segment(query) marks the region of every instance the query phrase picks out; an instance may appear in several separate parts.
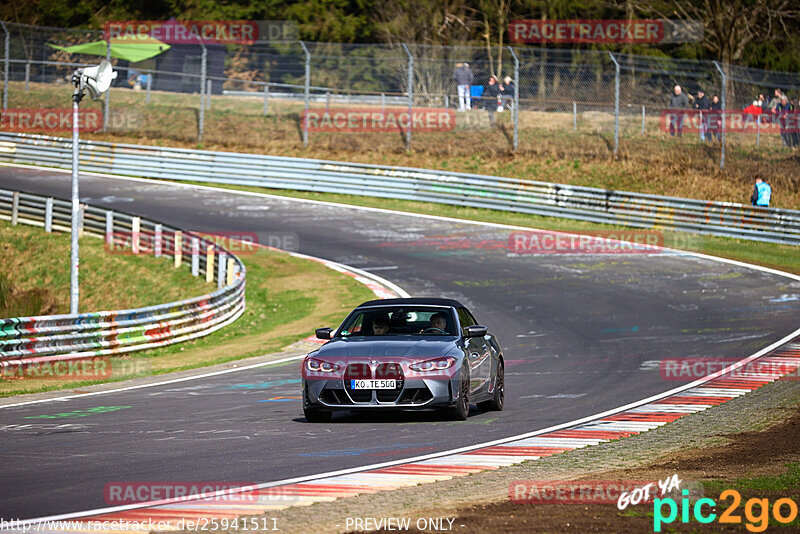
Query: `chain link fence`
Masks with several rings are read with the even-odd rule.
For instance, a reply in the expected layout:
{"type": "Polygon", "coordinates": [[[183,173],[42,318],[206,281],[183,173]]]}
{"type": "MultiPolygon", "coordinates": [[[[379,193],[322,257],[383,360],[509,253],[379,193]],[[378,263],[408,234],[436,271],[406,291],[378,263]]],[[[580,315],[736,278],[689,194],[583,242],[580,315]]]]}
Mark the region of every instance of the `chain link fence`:
{"type": "MultiPolygon", "coordinates": [[[[698,141],[701,132],[723,167],[727,150],[743,158],[751,150],[790,150],[781,132],[763,118],[756,121],[755,128],[738,128],[729,112],[738,112],[763,93],[769,102],[777,87],[792,94],[800,93],[800,76],[703,61],[634,55],[593,50],[516,47],[444,47],[404,44],[364,45],[286,41],[257,42],[250,44],[172,44],[152,58],[136,62],[125,60],[104,43],[102,31],[42,27],[2,23],[5,40],[3,110],[69,107],[70,75],[76,67],[97,63],[105,54],[120,74],[102,103],[86,103],[87,107],[103,107],[103,129],[127,141],[144,138],[167,138],[185,142],[230,143],[270,151],[278,142],[356,150],[427,150],[447,154],[486,152],[536,151],[553,145],[567,155],[630,153],[670,138],[667,105],[675,84],[693,98],[701,88],[709,98],[719,97],[722,115],[712,120],[688,117],[681,144],[698,141]],[[468,107],[458,93],[455,70],[466,63],[473,76],[468,107]],[[71,53],[62,48],[96,42],[93,54],[71,53]],[[496,75],[504,91],[497,91],[488,80],[496,75]]],[[[15,131],[5,120],[2,128],[15,131]]]]}

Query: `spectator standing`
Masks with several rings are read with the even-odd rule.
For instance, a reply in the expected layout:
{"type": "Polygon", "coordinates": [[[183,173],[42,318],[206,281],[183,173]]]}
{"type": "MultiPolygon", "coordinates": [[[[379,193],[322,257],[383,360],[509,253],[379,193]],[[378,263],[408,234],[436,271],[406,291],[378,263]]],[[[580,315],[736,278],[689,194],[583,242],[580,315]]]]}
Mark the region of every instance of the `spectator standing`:
{"type": "Polygon", "coordinates": [[[508,107],[508,109],[512,109],[512,105],[514,101],[514,96],[515,84],[510,76],[506,76],[500,86],[501,102],[502,100],[503,105],[508,107]]]}
{"type": "Polygon", "coordinates": [[[689,106],[689,101],[686,95],[683,93],[680,85],[675,85],[674,92],[669,101],[669,110],[673,112],[670,118],[670,123],[669,127],[671,136],[675,136],[677,131],[677,136],[681,138],[684,118],[684,112],[689,106]]]}
{"type": "Polygon", "coordinates": [[[458,98],[459,102],[458,111],[462,111],[470,110],[471,108],[470,86],[472,85],[474,77],[472,72],[468,63],[460,63],[455,70],[454,77],[457,86],[458,98]]]}
{"type": "Polygon", "coordinates": [[[711,135],[707,136],[708,126],[708,112],[711,108],[711,102],[705,94],[703,90],[699,88],[693,107],[694,109],[699,111],[699,134],[701,142],[705,142],[708,136],[708,141],[711,141],[711,135]]]}
{"type": "Polygon", "coordinates": [[[768,183],[764,182],[760,175],[755,175],[755,184],[753,192],[751,195],[751,203],[755,206],[768,207],[771,199],[771,187],[768,183]]]}
{"type": "Polygon", "coordinates": [[[715,136],[719,142],[721,140],[722,121],[721,114],[721,103],[718,95],[713,95],[709,115],[709,137],[711,141],[715,136]]]}
{"type": "Polygon", "coordinates": [[[492,76],[489,79],[488,84],[484,90],[482,99],[483,107],[488,111],[491,126],[495,126],[495,113],[497,109],[497,105],[500,89],[496,77],[492,76]]]}
{"type": "Polygon", "coordinates": [[[779,123],[780,131],[783,144],[788,148],[793,148],[795,144],[795,139],[790,126],[792,125],[786,123],[791,121],[788,116],[793,110],[786,95],[782,95],[779,102],[772,111],[773,114],[779,123]]]}
{"type": "Polygon", "coordinates": [[[764,94],[759,94],[758,97],[758,104],[761,108],[762,109],[762,113],[768,113],[769,111],[769,101],[766,99],[764,94]]]}

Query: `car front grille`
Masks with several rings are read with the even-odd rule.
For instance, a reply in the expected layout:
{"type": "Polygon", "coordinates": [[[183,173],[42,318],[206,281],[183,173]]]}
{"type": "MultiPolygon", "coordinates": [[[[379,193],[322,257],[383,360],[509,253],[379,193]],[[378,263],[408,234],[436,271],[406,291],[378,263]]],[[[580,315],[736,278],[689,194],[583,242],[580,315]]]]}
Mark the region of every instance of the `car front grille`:
{"type": "Polygon", "coordinates": [[[366,403],[372,400],[373,391],[375,391],[376,397],[379,402],[396,402],[403,388],[404,380],[404,376],[401,365],[396,363],[380,363],[375,368],[374,376],[371,367],[365,363],[352,363],[347,366],[343,379],[345,389],[355,403],[366,403]],[[371,379],[369,378],[382,379],[394,379],[396,382],[396,388],[389,390],[353,390],[351,387],[351,380],[356,379],[371,379]]]}

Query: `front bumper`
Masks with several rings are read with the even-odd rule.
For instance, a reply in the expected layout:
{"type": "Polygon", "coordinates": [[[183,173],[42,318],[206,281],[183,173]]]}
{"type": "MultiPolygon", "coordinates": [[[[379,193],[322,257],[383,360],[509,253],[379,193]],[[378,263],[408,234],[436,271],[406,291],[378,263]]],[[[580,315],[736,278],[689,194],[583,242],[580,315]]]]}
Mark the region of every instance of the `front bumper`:
{"type": "Polygon", "coordinates": [[[346,386],[343,379],[304,379],[303,384],[303,401],[306,406],[321,409],[415,409],[421,409],[452,406],[454,403],[453,392],[459,392],[457,379],[436,379],[406,378],[398,390],[358,390],[357,395],[346,386]]]}

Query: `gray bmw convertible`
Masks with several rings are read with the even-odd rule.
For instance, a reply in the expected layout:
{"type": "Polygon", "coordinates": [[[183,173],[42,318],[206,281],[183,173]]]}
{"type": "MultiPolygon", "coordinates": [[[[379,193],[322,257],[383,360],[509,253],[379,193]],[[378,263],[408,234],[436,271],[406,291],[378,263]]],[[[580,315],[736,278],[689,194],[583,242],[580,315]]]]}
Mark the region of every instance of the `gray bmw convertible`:
{"type": "Polygon", "coordinates": [[[439,409],[455,420],[466,420],[472,402],[486,410],[502,410],[504,401],[504,371],[503,356],[497,340],[459,301],[439,298],[405,298],[367,301],[354,309],[337,329],[321,328],[316,330],[316,337],[330,341],[307,355],[302,364],[302,389],[304,414],[308,422],[330,421],[333,412],[343,410],[374,410],[389,409],[420,410],[439,409]]]}

